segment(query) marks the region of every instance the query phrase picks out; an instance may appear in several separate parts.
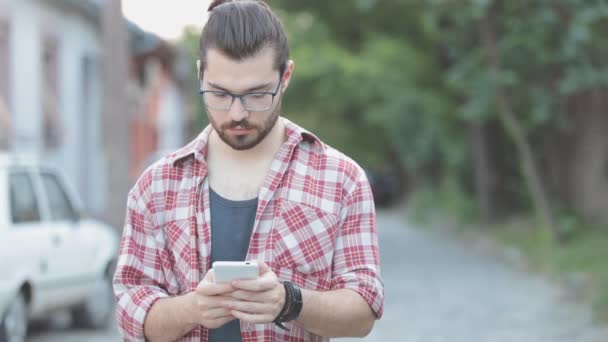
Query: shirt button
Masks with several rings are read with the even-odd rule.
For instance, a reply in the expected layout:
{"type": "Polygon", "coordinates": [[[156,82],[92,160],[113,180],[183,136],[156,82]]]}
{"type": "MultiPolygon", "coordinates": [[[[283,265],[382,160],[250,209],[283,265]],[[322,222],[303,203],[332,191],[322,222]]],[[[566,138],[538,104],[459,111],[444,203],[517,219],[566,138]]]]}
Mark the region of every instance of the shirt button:
{"type": "Polygon", "coordinates": [[[252,325],[251,324],[247,324],[247,327],[246,328],[248,332],[251,332],[252,330],[252,325]]]}

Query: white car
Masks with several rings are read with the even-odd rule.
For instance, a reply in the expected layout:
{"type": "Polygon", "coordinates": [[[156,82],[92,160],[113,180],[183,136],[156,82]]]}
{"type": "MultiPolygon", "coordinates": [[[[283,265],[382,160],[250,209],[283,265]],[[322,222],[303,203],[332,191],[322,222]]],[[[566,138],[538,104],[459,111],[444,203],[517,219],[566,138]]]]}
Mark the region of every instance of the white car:
{"type": "Polygon", "coordinates": [[[29,320],[46,318],[54,310],[71,310],[73,323],[80,327],[101,328],[106,326],[113,314],[114,300],[111,283],[119,242],[118,232],[107,225],[82,215],[75,194],[57,171],[4,153],[0,153],[0,341],[21,342],[25,340],[29,320]]]}

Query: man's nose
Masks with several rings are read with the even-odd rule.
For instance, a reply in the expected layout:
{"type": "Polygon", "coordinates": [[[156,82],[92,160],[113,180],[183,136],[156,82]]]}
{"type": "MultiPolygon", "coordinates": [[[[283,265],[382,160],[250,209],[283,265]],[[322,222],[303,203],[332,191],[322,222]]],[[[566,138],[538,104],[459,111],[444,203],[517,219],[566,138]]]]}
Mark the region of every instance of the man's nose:
{"type": "Polygon", "coordinates": [[[248,117],[250,115],[249,114],[248,110],[244,107],[242,99],[238,98],[235,98],[231,106],[229,111],[229,115],[230,119],[234,122],[239,122],[248,117]]]}

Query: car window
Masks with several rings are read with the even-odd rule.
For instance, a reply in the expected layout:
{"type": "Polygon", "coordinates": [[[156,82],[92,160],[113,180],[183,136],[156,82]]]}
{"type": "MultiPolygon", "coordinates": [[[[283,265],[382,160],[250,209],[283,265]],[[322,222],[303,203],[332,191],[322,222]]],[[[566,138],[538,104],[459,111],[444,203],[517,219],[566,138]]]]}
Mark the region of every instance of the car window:
{"type": "Polygon", "coordinates": [[[42,173],[41,176],[47,199],[51,220],[56,221],[74,220],[75,214],[72,206],[67,196],[65,191],[54,174],[46,173],[42,173]]]}
{"type": "Polygon", "coordinates": [[[28,174],[24,172],[16,172],[10,174],[9,179],[11,215],[13,223],[36,222],[40,221],[40,212],[32,181],[28,174]]]}

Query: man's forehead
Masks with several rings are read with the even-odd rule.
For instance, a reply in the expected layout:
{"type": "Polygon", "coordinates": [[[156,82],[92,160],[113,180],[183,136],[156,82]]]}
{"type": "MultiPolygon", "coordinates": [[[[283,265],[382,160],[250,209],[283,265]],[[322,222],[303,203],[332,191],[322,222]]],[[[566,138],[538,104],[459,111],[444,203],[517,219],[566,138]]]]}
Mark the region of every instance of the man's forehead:
{"type": "Polygon", "coordinates": [[[274,67],[274,57],[271,51],[261,51],[253,57],[238,61],[228,57],[216,50],[211,49],[207,52],[205,69],[203,75],[204,87],[215,87],[237,93],[249,91],[262,87],[266,90],[270,91],[276,84],[278,80],[278,72],[274,67]]]}
{"type": "Polygon", "coordinates": [[[205,70],[205,74],[210,75],[223,75],[227,76],[233,74],[242,77],[249,75],[263,76],[276,73],[276,70],[274,66],[274,54],[272,48],[265,48],[253,56],[241,60],[237,60],[227,56],[216,49],[209,49],[207,52],[205,70]]]}

